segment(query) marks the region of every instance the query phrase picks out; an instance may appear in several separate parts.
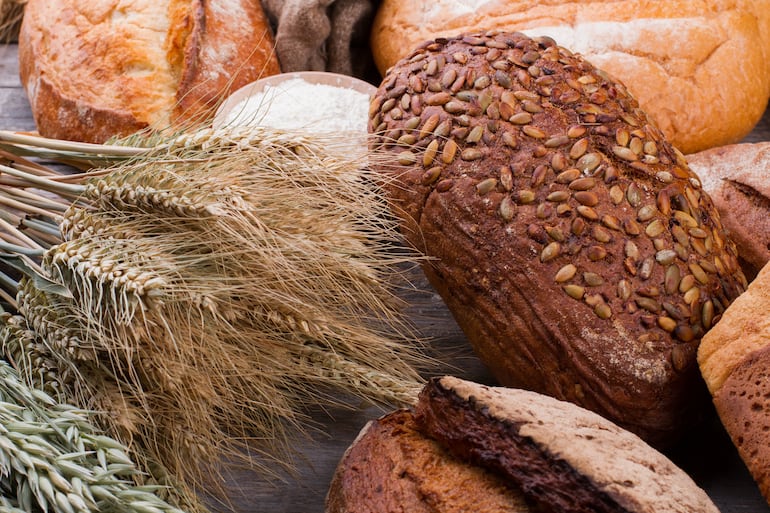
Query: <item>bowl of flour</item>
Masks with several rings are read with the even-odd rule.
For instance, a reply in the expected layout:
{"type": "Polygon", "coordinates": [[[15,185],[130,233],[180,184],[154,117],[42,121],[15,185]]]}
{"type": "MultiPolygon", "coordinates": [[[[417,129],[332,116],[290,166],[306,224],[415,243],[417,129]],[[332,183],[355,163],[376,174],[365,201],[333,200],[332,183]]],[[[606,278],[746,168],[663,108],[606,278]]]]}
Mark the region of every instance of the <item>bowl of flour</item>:
{"type": "Polygon", "coordinates": [[[305,71],[274,75],[264,78],[240,88],[222,102],[216,113],[213,122],[213,128],[244,126],[261,126],[284,130],[295,130],[321,134],[366,134],[370,100],[376,92],[375,86],[356,78],[334,73],[305,71]]]}

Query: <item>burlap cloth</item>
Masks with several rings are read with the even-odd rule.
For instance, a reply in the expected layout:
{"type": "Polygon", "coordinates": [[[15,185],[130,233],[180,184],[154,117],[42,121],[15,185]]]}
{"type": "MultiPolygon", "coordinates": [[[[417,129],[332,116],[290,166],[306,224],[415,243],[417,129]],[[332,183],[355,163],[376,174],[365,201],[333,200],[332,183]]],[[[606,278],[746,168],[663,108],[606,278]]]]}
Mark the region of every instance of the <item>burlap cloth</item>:
{"type": "Polygon", "coordinates": [[[328,71],[350,75],[371,81],[380,79],[373,64],[369,44],[369,33],[379,0],[262,0],[262,5],[274,28],[277,54],[283,72],[300,71],[328,71]]]}

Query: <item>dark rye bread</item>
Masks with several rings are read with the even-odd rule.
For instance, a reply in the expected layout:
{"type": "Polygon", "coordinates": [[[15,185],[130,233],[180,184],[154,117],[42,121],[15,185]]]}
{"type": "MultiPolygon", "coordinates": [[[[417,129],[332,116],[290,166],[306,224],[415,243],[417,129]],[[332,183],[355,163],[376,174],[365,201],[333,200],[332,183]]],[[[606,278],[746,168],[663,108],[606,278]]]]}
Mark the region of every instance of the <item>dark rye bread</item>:
{"type": "Polygon", "coordinates": [[[421,513],[525,513],[529,511],[520,492],[509,485],[502,478],[453,457],[437,443],[419,432],[411,411],[397,410],[367,424],[339,462],[330,486],[326,501],[325,513],[394,513],[398,512],[421,513]]]}
{"type": "Polygon", "coordinates": [[[423,433],[434,438],[457,457],[494,472],[519,485],[526,496],[546,511],[565,513],[702,513],[719,511],[705,492],[697,486],[687,474],[640,438],[594,413],[570,403],[525,390],[485,386],[452,377],[433,378],[421,392],[415,411],[416,424],[423,433]]]}
{"type": "Polygon", "coordinates": [[[721,388],[714,396],[714,403],[722,422],[765,499],[770,503],[770,344],[746,356],[734,369],[721,388]]]}
{"type": "Polygon", "coordinates": [[[391,155],[390,165],[377,161],[377,167],[386,177],[393,211],[401,218],[407,240],[431,258],[422,267],[480,357],[501,384],[533,390],[577,403],[601,414],[658,445],[676,439],[708,402],[694,359],[699,339],[747,284],[737,262],[735,245],[726,238],[718,213],[680,153],[669,144],[622,85],[547,38],[531,39],[519,33],[482,32],[426,42],[389,70],[371,104],[369,127],[377,149],[391,155]]]}

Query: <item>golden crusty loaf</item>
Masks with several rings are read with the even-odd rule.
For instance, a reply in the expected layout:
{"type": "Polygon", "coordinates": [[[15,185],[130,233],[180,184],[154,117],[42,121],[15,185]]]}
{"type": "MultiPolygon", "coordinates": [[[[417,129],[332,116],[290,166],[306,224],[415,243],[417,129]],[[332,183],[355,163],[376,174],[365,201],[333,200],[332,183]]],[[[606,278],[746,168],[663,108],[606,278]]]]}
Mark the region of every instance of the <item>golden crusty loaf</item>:
{"type": "Polygon", "coordinates": [[[681,433],[709,401],[694,359],[699,340],[746,284],[733,243],[725,235],[718,212],[681,155],[666,140],[621,85],[547,38],[531,39],[519,33],[481,32],[427,42],[394,66],[382,82],[371,104],[369,125],[379,151],[392,156],[390,166],[378,161],[376,169],[388,178],[386,185],[394,211],[401,219],[408,242],[430,257],[422,267],[477,353],[501,384],[530,389],[574,402],[599,413],[656,444],[670,441],[681,433]]]}
{"type": "Polygon", "coordinates": [[[685,153],[736,142],[748,134],[764,112],[770,91],[770,12],[765,3],[746,0],[678,0],[662,2],[644,2],[637,0],[599,0],[593,1],[559,0],[548,2],[532,0],[479,0],[468,2],[449,0],[421,0],[410,2],[383,0],[371,33],[371,45],[378,68],[383,72],[424,40],[482,29],[524,30],[530,35],[548,35],[573,52],[580,53],[595,65],[622,81],[671,142],[685,153]]]}
{"type": "Polygon", "coordinates": [[[747,290],[731,304],[714,327],[703,339],[698,352],[698,360],[701,371],[711,393],[720,418],[743,460],[756,481],[765,499],[770,503],[770,314],[770,264],[766,264],[749,286],[747,290]]]}
{"type": "Polygon", "coordinates": [[[757,143],[742,143],[710,149],[686,156],[690,167],[701,179],[704,188],[709,194],[720,213],[722,221],[736,245],[747,275],[753,277],[770,259],[770,141],[757,143]]]}
{"type": "Polygon", "coordinates": [[[402,511],[413,513],[527,513],[529,510],[520,491],[506,483],[502,478],[481,468],[453,457],[435,441],[420,432],[415,423],[413,413],[407,410],[397,410],[367,424],[342,457],[335,471],[326,499],[326,513],[393,513],[402,511]]]}
{"type": "Polygon", "coordinates": [[[19,57],[21,81],[27,92],[38,131],[48,137],[101,143],[112,136],[125,136],[147,127],[164,128],[208,116],[224,94],[260,77],[279,73],[279,65],[273,53],[272,33],[260,4],[251,0],[140,0],[128,3],[111,0],[30,0],[27,4],[19,38],[19,57]]]}

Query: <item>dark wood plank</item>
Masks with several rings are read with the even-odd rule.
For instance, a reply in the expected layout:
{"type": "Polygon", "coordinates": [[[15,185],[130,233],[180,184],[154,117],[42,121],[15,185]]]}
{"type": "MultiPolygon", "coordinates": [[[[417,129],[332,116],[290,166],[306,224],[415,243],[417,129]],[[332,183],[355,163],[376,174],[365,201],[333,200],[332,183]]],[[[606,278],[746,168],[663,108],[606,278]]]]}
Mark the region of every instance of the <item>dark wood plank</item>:
{"type": "MultiPolygon", "coordinates": [[[[337,462],[344,451],[367,421],[383,413],[379,408],[371,407],[351,410],[337,409],[308,412],[321,428],[311,438],[297,438],[297,475],[284,475],[284,480],[268,482],[260,472],[232,469],[227,484],[235,511],[262,513],[299,513],[322,512],[327,487],[337,462]]],[[[692,476],[711,496],[723,513],[761,513],[770,511],[718,420],[713,416],[710,421],[681,444],[670,456],[692,476]]],[[[472,354],[465,338],[439,297],[434,293],[421,275],[417,271],[413,277],[417,290],[405,296],[411,306],[409,313],[422,334],[445,362],[435,373],[449,373],[484,383],[492,383],[492,379],[481,363],[472,354]]],[[[15,45],[0,46],[0,129],[33,130],[34,124],[26,96],[19,82],[15,45]]],[[[745,142],[770,141],[770,109],[745,142]]]]}

